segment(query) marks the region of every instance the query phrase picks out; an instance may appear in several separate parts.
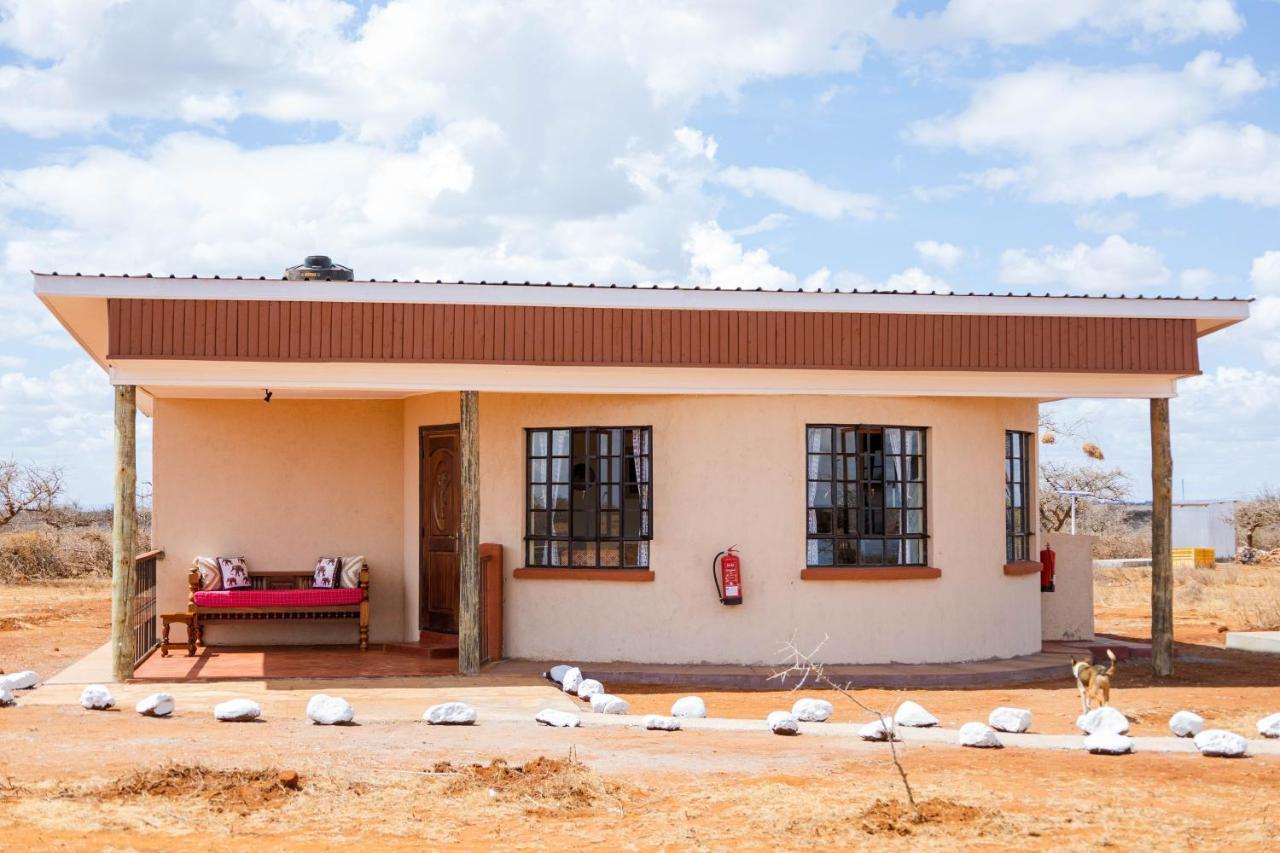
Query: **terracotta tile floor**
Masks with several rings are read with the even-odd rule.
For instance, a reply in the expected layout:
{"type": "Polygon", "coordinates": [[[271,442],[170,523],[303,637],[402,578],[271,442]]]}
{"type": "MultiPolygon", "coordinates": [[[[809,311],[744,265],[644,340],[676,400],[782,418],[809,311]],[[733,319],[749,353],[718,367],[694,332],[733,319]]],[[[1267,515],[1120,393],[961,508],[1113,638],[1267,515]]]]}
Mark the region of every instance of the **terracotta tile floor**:
{"type": "Polygon", "coordinates": [[[218,646],[201,648],[196,657],[187,657],[184,651],[173,649],[168,657],[162,657],[157,650],[136,669],[134,682],[162,682],[208,680],[254,680],[290,678],[400,677],[456,674],[457,659],[431,657],[427,655],[393,648],[373,647],[363,653],[356,648],[324,646],[249,647],[218,646]]]}
{"type": "MultiPolygon", "coordinates": [[[[173,650],[167,659],[153,653],[136,671],[134,682],[197,682],[201,681],[436,676],[457,674],[457,659],[429,656],[426,647],[406,645],[372,647],[366,653],[350,647],[319,646],[203,648],[196,657],[187,657],[182,650],[173,650]]],[[[1084,658],[1104,647],[1117,647],[1122,658],[1149,652],[1148,647],[1101,638],[1090,643],[1046,643],[1041,653],[1007,659],[945,664],[828,665],[827,675],[857,687],[916,688],[983,686],[1028,682],[1061,674],[1072,655],[1084,658]]],[[[770,679],[775,667],[716,665],[674,665],[615,662],[575,662],[587,676],[605,681],[638,684],[684,684],[743,689],[777,689],[779,682],[770,679]]],[[[500,661],[484,666],[486,675],[536,678],[554,662],[528,661],[500,661]]]]}

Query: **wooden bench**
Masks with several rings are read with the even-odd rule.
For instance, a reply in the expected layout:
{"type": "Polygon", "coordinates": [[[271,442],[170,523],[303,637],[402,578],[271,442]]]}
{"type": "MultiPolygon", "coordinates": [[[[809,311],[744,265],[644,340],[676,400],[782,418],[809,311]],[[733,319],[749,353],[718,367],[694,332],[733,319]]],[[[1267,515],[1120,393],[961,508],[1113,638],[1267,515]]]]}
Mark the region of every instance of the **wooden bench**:
{"type": "Polygon", "coordinates": [[[192,618],[192,628],[197,643],[204,646],[204,625],[209,622],[271,620],[314,620],[359,619],[359,649],[367,651],[369,630],[369,569],[367,565],[360,570],[358,588],[313,589],[313,572],[273,571],[251,573],[251,590],[231,590],[201,591],[199,568],[193,565],[188,578],[190,591],[188,611],[192,618]]]}

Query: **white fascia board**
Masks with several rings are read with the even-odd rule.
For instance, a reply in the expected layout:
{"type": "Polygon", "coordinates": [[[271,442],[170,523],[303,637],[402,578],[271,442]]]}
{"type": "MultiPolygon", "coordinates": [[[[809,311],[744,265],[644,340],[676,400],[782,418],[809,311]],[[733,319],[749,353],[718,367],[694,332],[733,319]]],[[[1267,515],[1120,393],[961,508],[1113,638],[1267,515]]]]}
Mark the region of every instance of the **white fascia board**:
{"type": "Polygon", "coordinates": [[[112,383],[140,385],[156,397],[260,397],[267,387],[282,397],[403,397],[438,391],[473,390],[516,393],[731,395],[807,395],[921,397],[1006,397],[1044,400],[1074,398],[1168,398],[1176,395],[1176,376],[1157,374],[1021,373],[1005,372],[847,371],[743,368],[554,367],[517,365],[258,362],[211,362],[169,360],[119,360],[109,367],[112,383]]]}
{"type": "Polygon", "coordinates": [[[1105,317],[1195,319],[1202,334],[1248,318],[1249,302],[1231,301],[1084,297],[1003,296],[890,293],[859,293],[610,287],[388,282],[293,282],[277,280],[197,279],[73,276],[35,273],[35,292],[41,295],[93,298],[194,299],[267,300],[470,305],[723,310],[826,311],[832,312],[961,315],[1105,317]]]}

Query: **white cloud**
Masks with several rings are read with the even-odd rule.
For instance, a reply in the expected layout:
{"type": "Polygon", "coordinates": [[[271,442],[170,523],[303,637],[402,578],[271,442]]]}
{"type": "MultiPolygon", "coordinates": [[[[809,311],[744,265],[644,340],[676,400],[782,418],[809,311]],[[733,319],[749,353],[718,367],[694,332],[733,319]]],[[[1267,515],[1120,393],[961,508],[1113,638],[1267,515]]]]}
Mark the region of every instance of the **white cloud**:
{"type": "Polygon", "coordinates": [[[884,289],[905,292],[922,292],[951,293],[951,288],[945,280],[927,273],[919,267],[910,267],[887,278],[880,289],[884,289]]]}
{"type": "Polygon", "coordinates": [[[1138,289],[1165,284],[1171,276],[1159,251],[1150,247],[1132,243],[1117,235],[1111,235],[1095,248],[1081,242],[1070,249],[1047,245],[1033,253],[1023,249],[1008,249],[1002,255],[999,275],[1002,282],[1017,285],[1064,285],[1073,290],[1094,294],[1115,291],[1131,292],[1138,289]]]}
{"type": "Polygon", "coordinates": [[[947,271],[953,270],[963,258],[965,254],[964,249],[953,244],[931,240],[923,240],[914,243],[914,248],[923,263],[937,267],[947,271]]]}
{"type": "Polygon", "coordinates": [[[873,220],[883,215],[881,204],[875,196],[835,189],[819,183],[801,171],[767,167],[754,167],[744,168],[733,166],[723,169],[718,176],[719,180],[749,197],[764,196],[796,210],[826,219],[837,219],[849,216],[862,220],[873,220]]]}
{"type": "Polygon", "coordinates": [[[1082,211],[1076,216],[1075,223],[1077,227],[1085,230],[1103,234],[1118,234],[1132,229],[1137,225],[1138,217],[1136,213],[1129,211],[1112,213],[1096,210],[1082,211]]]}
{"type": "MultiPolygon", "coordinates": [[[[1208,369],[1204,374],[1178,382],[1178,396],[1170,402],[1176,496],[1182,498],[1184,484],[1188,499],[1232,499],[1249,497],[1261,487],[1275,482],[1274,467],[1262,462],[1280,457],[1280,432],[1273,427],[1280,418],[1280,376],[1274,372],[1233,365],[1208,369]]],[[[1085,421],[1084,432],[1104,449],[1109,464],[1120,466],[1130,474],[1135,499],[1150,499],[1149,407],[1144,400],[1074,400],[1051,404],[1048,408],[1065,422],[1085,421]]],[[[1042,447],[1043,458],[1079,463],[1079,451],[1067,443],[1042,447]]]]}
{"type": "Polygon", "coordinates": [[[1197,35],[1230,35],[1241,25],[1230,0],[1083,0],[954,0],[942,14],[895,16],[896,0],[753,2],[693,5],[675,0],[511,4],[489,0],[460,3],[402,0],[370,5],[362,21],[357,4],[328,0],[185,0],[181,3],[91,0],[0,0],[0,44],[36,61],[0,69],[0,123],[40,136],[105,128],[113,117],[182,119],[199,124],[253,114],[270,120],[335,122],[356,139],[387,141],[413,135],[426,119],[447,122],[483,116],[507,130],[570,105],[601,120],[638,111],[677,113],[706,96],[736,97],[752,81],[790,75],[854,74],[875,42],[896,53],[973,45],[1031,44],[1072,32],[1182,40],[1197,35]]]}
{"type": "Polygon", "coordinates": [[[971,40],[983,40],[993,44],[1026,45],[1040,42],[1063,33],[1084,30],[1113,36],[1130,33],[1164,41],[1181,42],[1199,36],[1230,36],[1242,29],[1243,21],[1230,0],[1073,0],[951,0],[943,10],[888,22],[885,41],[901,49],[927,47],[971,40]]]}
{"type": "MultiPolygon", "coordinates": [[[[112,477],[113,408],[111,386],[102,370],[86,358],[80,357],[43,375],[17,370],[0,373],[0,434],[5,435],[4,452],[16,459],[66,467],[68,493],[74,497],[100,505],[110,500],[112,477]]],[[[151,422],[149,418],[138,418],[140,480],[149,480],[151,422]]]]}
{"type": "Polygon", "coordinates": [[[1168,134],[1141,143],[1114,149],[1099,149],[1031,163],[1020,171],[1017,181],[1028,188],[1034,197],[1044,200],[1073,203],[1098,203],[1122,197],[1143,198],[1163,196],[1179,204],[1192,204],[1212,197],[1265,206],[1280,206],[1280,135],[1254,125],[1235,126],[1210,122],[1181,133],[1168,134]]]}
{"type": "Polygon", "coordinates": [[[1280,251],[1270,250],[1253,259],[1250,270],[1250,280],[1256,300],[1251,307],[1251,318],[1242,325],[1242,333],[1247,336],[1247,341],[1260,351],[1266,364],[1275,368],[1280,368],[1280,251]]]}
{"type": "Polygon", "coordinates": [[[802,287],[806,290],[851,290],[863,292],[892,290],[900,292],[952,293],[951,285],[943,279],[914,266],[888,276],[882,280],[873,279],[863,274],[849,271],[832,271],[824,266],[805,278],[802,287]]]}
{"type": "Polygon", "coordinates": [[[802,285],[802,289],[808,291],[818,291],[832,289],[832,273],[825,265],[804,278],[802,285]]]}
{"type": "Polygon", "coordinates": [[[792,216],[774,212],[766,215],[751,225],[731,230],[731,233],[736,237],[750,236],[775,230],[784,226],[793,221],[792,216]]]}
{"type": "Polygon", "coordinates": [[[714,221],[693,224],[683,247],[689,258],[691,281],[701,286],[748,289],[762,288],[770,290],[796,287],[796,279],[794,275],[772,264],[768,252],[764,249],[747,250],[714,221]]]}
{"type": "Polygon", "coordinates": [[[1148,67],[1097,70],[1060,63],[1035,66],[1029,70],[1002,75],[979,85],[966,108],[960,114],[913,123],[907,137],[918,144],[959,147],[970,152],[998,150],[1043,156],[1081,146],[1117,146],[1170,129],[1185,127],[1222,111],[1244,96],[1261,90],[1267,82],[1249,59],[1226,60],[1215,52],[1203,52],[1175,73],[1148,67]]]}
{"type": "Polygon", "coordinates": [[[867,0],[841,8],[810,0],[786,6],[757,1],[752,8],[704,7],[672,2],[624,3],[512,4],[483,0],[459,4],[398,0],[372,6],[357,27],[356,5],[330,0],[186,0],[181,4],[96,2],[82,6],[48,0],[4,0],[0,42],[46,63],[9,67],[0,77],[0,121],[25,132],[46,134],[102,128],[114,114],[158,119],[179,115],[196,122],[253,115],[280,121],[335,121],[360,139],[394,139],[419,126],[424,118],[447,121],[484,116],[506,125],[499,117],[546,114],[559,99],[577,100],[582,110],[620,116],[632,108],[678,111],[706,95],[734,96],[749,81],[784,75],[857,71],[868,46],[867,26],[891,10],[891,0],[867,0]]]}
{"type": "Polygon", "coordinates": [[[1210,269],[1197,267],[1185,269],[1179,273],[1178,280],[1180,288],[1183,294],[1189,296],[1203,296],[1208,294],[1213,287],[1225,281],[1223,277],[1210,269]]]}
{"type": "Polygon", "coordinates": [[[1269,296],[1280,296],[1280,251],[1271,250],[1266,252],[1252,261],[1250,272],[1250,280],[1256,293],[1269,296]]]}
{"type": "MultiPolygon", "coordinates": [[[[1230,125],[1216,117],[1272,83],[1248,58],[1226,59],[1216,52],[1204,51],[1175,72],[1146,66],[1097,70],[1057,62],[1003,75],[979,85],[966,108],[959,113],[917,122],[908,128],[907,138],[922,145],[960,148],[974,154],[1009,153],[1019,159],[1014,165],[991,168],[972,178],[976,184],[989,190],[1020,188],[1036,200],[1091,205],[1122,197],[1137,198],[1164,196],[1183,205],[1214,197],[1270,206],[1280,204],[1280,136],[1255,125],[1230,125]]],[[[1080,227],[1114,233],[1124,229],[1103,227],[1085,216],[1080,227]]]]}

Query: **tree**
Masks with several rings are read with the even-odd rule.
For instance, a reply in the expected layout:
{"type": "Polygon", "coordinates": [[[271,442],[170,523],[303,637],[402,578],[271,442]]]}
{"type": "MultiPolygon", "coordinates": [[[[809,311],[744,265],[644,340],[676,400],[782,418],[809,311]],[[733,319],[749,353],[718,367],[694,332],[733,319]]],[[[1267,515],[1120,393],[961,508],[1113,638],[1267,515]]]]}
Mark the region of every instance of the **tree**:
{"type": "Polygon", "coordinates": [[[1071,498],[1060,493],[1064,491],[1079,491],[1091,493],[1092,498],[1077,498],[1077,517],[1086,516],[1090,510],[1092,501],[1110,502],[1123,500],[1129,495],[1129,478],[1120,468],[1107,469],[1092,465],[1070,466],[1053,462],[1042,462],[1040,469],[1039,510],[1042,529],[1053,532],[1061,531],[1071,518],[1071,498]]]}
{"type": "Polygon", "coordinates": [[[1265,487],[1253,498],[1236,504],[1232,517],[1238,533],[1243,533],[1246,546],[1251,549],[1255,547],[1255,536],[1260,530],[1280,524],[1280,493],[1270,487],[1265,487]]]}
{"type": "Polygon", "coordinates": [[[53,509],[63,490],[63,474],[59,467],[43,467],[10,459],[0,461],[0,529],[6,526],[22,512],[47,512],[53,509]]]}

